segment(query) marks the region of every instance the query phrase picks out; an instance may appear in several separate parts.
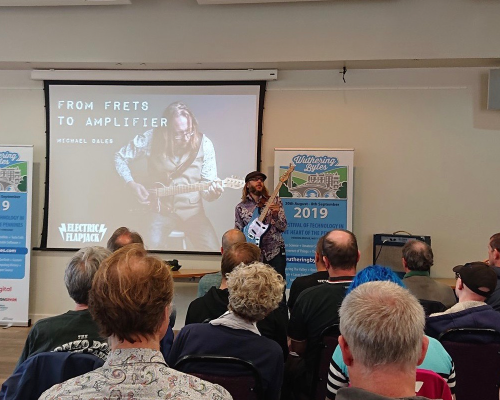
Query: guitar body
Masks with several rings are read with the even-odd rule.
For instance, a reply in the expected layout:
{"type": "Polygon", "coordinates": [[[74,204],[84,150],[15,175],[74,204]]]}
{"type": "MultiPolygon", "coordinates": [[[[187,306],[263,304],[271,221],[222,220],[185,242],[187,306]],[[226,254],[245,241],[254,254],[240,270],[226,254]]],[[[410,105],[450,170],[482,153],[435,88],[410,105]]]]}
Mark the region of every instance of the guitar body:
{"type": "Polygon", "coordinates": [[[244,227],[243,232],[246,238],[248,243],[251,243],[260,246],[260,241],[262,236],[268,231],[269,225],[264,223],[259,220],[259,211],[257,206],[253,213],[251,221],[244,227]]]}
{"type": "Polygon", "coordinates": [[[270,209],[271,204],[274,204],[276,198],[280,188],[284,181],[288,179],[289,175],[294,171],[294,165],[290,164],[290,166],[284,175],[280,177],[280,180],[277,185],[272,195],[267,200],[265,206],[259,216],[259,208],[257,207],[255,208],[253,213],[252,218],[248,224],[243,228],[243,232],[248,242],[260,246],[260,240],[262,236],[266,233],[269,227],[269,224],[264,224],[263,222],[266,216],[270,209]]]}
{"type": "MultiPolygon", "coordinates": [[[[210,188],[211,182],[202,182],[186,185],[166,185],[160,182],[155,182],[153,186],[148,189],[149,195],[148,199],[149,203],[149,209],[154,212],[157,213],[167,214],[172,212],[174,197],[176,195],[188,193],[199,192],[210,188]]],[[[231,177],[220,181],[222,188],[241,189],[244,185],[244,181],[235,177],[231,177]]]]}

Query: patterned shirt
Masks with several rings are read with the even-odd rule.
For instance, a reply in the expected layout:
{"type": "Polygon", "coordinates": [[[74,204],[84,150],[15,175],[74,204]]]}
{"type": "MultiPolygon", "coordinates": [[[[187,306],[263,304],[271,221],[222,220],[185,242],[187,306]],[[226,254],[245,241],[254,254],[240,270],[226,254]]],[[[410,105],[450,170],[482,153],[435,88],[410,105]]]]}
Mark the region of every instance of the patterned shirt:
{"type": "MultiPolygon", "coordinates": [[[[270,210],[263,221],[263,223],[269,224],[269,228],[261,238],[260,247],[264,258],[263,262],[268,262],[279,254],[282,248],[284,248],[284,241],[281,233],[286,230],[287,224],[286,218],[281,199],[277,198],[276,199],[275,203],[281,206],[276,217],[270,210]]],[[[248,195],[246,200],[237,204],[235,211],[235,228],[236,228],[242,231],[244,227],[252,221],[252,217],[257,204],[251,195],[248,195]]]]}
{"type": "Polygon", "coordinates": [[[46,391],[40,396],[40,400],[102,400],[115,399],[142,400],[165,399],[193,399],[232,400],[231,395],[222,387],[202,380],[193,376],[179,372],[168,367],[161,353],[150,349],[120,349],[111,351],[103,367],[56,385],[46,391]]]}

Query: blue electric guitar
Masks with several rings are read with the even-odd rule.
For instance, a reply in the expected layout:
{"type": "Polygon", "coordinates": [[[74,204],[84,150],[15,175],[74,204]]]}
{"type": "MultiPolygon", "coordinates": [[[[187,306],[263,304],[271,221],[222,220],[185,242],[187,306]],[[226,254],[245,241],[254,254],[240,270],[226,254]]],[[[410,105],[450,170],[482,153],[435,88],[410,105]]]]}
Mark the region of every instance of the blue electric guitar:
{"type": "Polygon", "coordinates": [[[287,180],[289,176],[293,171],[295,167],[291,163],[289,169],[280,177],[280,181],[277,185],[273,193],[270,197],[266,203],[266,204],[259,216],[259,210],[257,206],[253,213],[251,221],[244,227],[243,232],[246,238],[248,243],[251,243],[260,246],[260,240],[262,236],[266,233],[269,227],[269,224],[264,224],[263,222],[267,214],[277,195],[282,184],[287,180]]]}

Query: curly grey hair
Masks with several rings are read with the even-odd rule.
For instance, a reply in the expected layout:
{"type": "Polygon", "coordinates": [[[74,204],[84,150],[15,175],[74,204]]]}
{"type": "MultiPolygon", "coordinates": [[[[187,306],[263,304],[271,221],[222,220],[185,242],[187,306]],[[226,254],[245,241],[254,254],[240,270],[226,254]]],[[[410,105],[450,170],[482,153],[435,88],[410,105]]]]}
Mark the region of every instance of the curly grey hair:
{"type": "Polygon", "coordinates": [[[277,308],[279,303],[283,297],[283,292],[285,283],[281,275],[276,272],[273,268],[260,262],[256,262],[249,265],[241,264],[234,269],[227,277],[227,283],[229,294],[229,302],[228,309],[242,318],[250,322],[256,322],[265,318],[271,312],[277,308]]]}

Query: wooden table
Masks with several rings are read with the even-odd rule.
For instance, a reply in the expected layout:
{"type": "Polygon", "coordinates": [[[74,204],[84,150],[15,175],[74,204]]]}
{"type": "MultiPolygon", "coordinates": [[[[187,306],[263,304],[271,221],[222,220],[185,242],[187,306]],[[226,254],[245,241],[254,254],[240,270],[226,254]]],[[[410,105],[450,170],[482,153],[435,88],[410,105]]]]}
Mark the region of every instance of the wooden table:
{"type": "Polygon", "coordinates": [[[189,278],[189,279],[194,281],[196,278],[200,278],[207,274],[218,272],[220,272],[218,270],[208,269],[199,269],[181,268],[180,270],[176,271],[172,271],[172,273],[174,280],[177,279],[189,278]]]}
{"type": "Polygon", "coordinates": [[[432,278],[436,281],[444,284],[451,287],[453,289],[455,289],[456,283],[456,279],[454,278],[432,278]]]}

